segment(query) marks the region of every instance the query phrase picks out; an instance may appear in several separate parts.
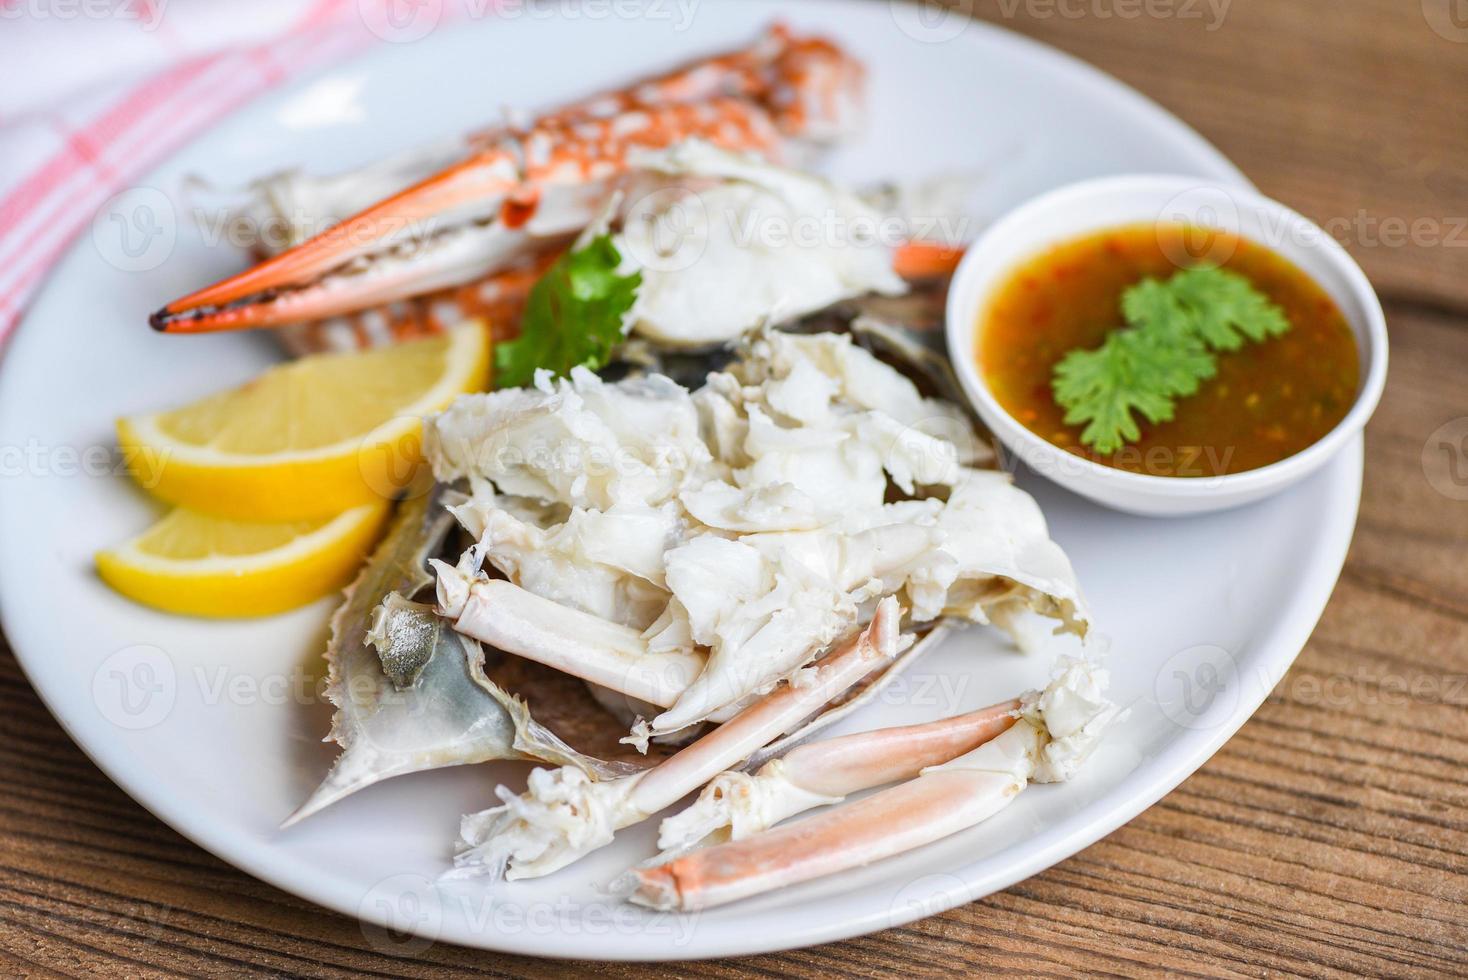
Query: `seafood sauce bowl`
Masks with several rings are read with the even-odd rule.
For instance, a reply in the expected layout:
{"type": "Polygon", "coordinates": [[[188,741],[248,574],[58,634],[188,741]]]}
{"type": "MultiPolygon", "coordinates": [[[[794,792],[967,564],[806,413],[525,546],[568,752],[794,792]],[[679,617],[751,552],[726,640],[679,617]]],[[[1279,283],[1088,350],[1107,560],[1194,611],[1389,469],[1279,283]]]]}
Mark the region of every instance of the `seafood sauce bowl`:
{"type": "Polygon", "coordinates": [[[1031,199],[1008,212],[982,234],[967,251],[954,276],[947,302],[946,342],[956,374],[977,413],[1005,447],[1032,470],[1078,494],[1115,509],[1148,516],[1177,516],[1229,509],[1273,495],[1321,468],[1363,429],[1380,399],[1386,376],[1388,345],[1384,313],[1365,273],[1329,233],[1301,215],[1247,187],[1183,176],[1140,174],[1094,179],[1068,185],[1031,199]],[[1240,239],[1262,245],[1298,268],[1335,302],[1354,336],[1359,364],[1359,379],[1352,404],[1339,423],[1306,448],[1268,465],[1221,475],[1164,476],[1119,469],[1063,449],[1025,426],[1000,404],[986,379],[979,338],[992,299],[1017,268],[1046,250],[1090,234],[1147,224],[1187,226],[1188,255],[1169,256],[1180,268],[1216,258],[1208,250],[1240,239]]]}

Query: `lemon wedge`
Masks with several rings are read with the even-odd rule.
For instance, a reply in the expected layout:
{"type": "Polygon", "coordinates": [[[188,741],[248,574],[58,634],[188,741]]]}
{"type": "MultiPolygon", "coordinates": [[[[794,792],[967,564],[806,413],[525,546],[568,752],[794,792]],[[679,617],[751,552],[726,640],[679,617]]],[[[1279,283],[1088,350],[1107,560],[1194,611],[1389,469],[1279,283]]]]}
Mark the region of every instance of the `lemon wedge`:
{"type": "Polygon", "coordinates": [[[411,482],[421,464],[421,417],[440,410],[461,393],[486,389],[489,381],[491,340],[487,324],[468,320],[440,336],[375,350],[310,356],[273,368],[252,382],[177,409],[118,420],[119,443],[134,479],[153,496],[191,510],[247,521],[294,521],[327,517],[362,505],[390,500],[411,482]]]}
{"type": "Polygon", "coordinates": [[[238,617],[268,615],[306,604],[339,588],[349,580],[377,538],[391,506],[379,503],[354,508],[333,518],[281,523],[252,523],[214,517],[179,508],[172,511],[143,533],[115,548],[95,555],[100,577],[119,593],[139,602],[169,612],[211,617],[238,617]]]}

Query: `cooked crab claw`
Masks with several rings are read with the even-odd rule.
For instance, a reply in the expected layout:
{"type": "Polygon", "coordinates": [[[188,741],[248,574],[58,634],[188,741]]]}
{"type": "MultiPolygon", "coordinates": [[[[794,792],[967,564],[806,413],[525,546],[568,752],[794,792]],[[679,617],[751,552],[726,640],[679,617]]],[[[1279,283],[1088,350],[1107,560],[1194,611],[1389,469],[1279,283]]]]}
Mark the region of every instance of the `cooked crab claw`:
{"type": "Polygon", "coordinates": [[[846,126],[861,85],[861,67],[828,41],[795,36],[778,24],[750,47],[547,114],[523,129],[505,127],[472,137],[468,155],[252,268],[169,303],[150,317],[153,328],[169,333],[194,333],[315,321],[482,279],[527,254],[563,241],[598,218],[617,187],[635,171],[633,156],[695,139],[726,149],[777,157],[794,155],[800,142],[827,142],[846,126]]]}
{"type": "Polygon", "coordinates": [[[1071,777],[1120,710],[1103,696],[1106,673],[1087,661],[1069,660],[1046,689],[1023,698],[1016,721],[1007,730],[959,757],[926,769],[916,778],[868,797],[744,839],[698,850],[661,865],[633,869],[618,886],[636,903],[664,910],[695,911],[709,908],[894,856],[970,828],[1002,810],[1031,782],[1059,781],[1071,777]]]}
{"type": "Polygon", "coordinates": [[[560,869],[610,842],[617,830],[641,822],[800,723],[814,711],[894,659],[899,651],[898,621],[901,613],[894,598],[881,601],[870,624],[797,678],[760,698],[720,727],[653,768],[621,779],[593,782],[576,767],[533,771],[527,792],[517,795],[500,786],[497,791],[504,805],[463,818],[461,851],[456,858],[457,874],[487,874],[515,879],[542,876],[560,869]]]}
{"type": "Polygon", "coordinates": [[[505,137],[518,145],[486,149],[252,268],[175,301],[152,315],[149,323],[157,330],[173,333],[198,333],[319,320],[478,280],[535,251],[555,246],[596,219],[610,192],[610,179],[625,171],[612,165],[594,166],[575,162],[593,151],[592,143],[564,138],[559,143],[568,160],[541,168],[522,165],[533,137],[505,137]]]}

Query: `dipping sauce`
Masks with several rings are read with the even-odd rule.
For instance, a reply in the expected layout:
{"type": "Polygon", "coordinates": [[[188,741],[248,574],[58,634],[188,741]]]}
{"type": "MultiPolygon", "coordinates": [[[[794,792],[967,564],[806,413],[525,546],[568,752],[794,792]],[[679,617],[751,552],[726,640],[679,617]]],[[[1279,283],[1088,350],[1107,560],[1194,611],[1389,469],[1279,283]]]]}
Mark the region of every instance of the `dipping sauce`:
{"type": "Polygon", "coordinates": [[[996,291],[982,317],[978,338],[978,366],[994,396],[1009,414],[1039,436],[1064,450],[1116,468],[1158,476],[1212,476],[1249,470],[1280,461],[1318,441],[1344,418],[1357,397],[1359,362],[1355,338],[1343,314],[1320,286],[1287,260],[1266,248],[1236,236],[1174,224],[1139,224],[1093,234],[1050,248],[1019,265],[996,291]],[[1070,350],[1098,348],[1110,331],[1126,326],[1121,310],[1122,292],[1147,277],[1167,280],[1198,251],[1197,241],[1206,241],[1209,262],[1242,275],[1284,310],[1292,327],[1280,336],[1217,354],[1217,373],[1193,395],[1177,399],[1174,419],[1154,425],[1137,415],[1142,438],[1104,456],[1079,443],[1082,427],[1067,425],[1052,392],[1053,367],[1070,350]]]}

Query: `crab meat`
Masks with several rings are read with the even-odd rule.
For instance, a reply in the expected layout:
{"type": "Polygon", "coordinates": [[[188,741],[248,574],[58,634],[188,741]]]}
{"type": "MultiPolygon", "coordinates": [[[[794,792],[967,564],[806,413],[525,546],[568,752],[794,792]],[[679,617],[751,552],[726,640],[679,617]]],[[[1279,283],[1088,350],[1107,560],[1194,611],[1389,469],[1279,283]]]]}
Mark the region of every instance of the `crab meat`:
{"type": "Polygon", "coordinates": [[[611,841],[616,831],[648,818],[798,724],[814,711],[891,661],[900,653],[897,602],[890,598],[879,604],[870,625],[795,680],[761,698],[723,725],[654,768],[626,778],[594,783],[577,767],[533,771],[526,793],[517,796],[501,786],[496,790],[504,805],[463,818],[462,845],[455,863],[461,873],[501,875],[512,880],[550,874],[611,841]]]}
{"type": "Polygon", "coordinates": [[[681,490],[704,474],[713,460],[700,435],[700,419],[689,393],[668,379],[655,375],[608,385],[586,369],[574,369],[569,381],[553,382],[542,374],[534,388],[502,390],[485,395],[463,396],[425,426],[425,448],[440,482],[453,482],[467,477],[489,482],[501,494],[528,502],[488,500],[477,487],[473,506],[456,508],[455,514],[504,512],[522,520],[563,518],[574,510],[610,511],[619,506],[656,507],[673,499],[681,490]]]}
{"type": "Polygon", "coordinates": [[[923,770],[916,778],[863,799],[744,839],[698,850],[657,866],[633,869],[622,884],[633,902],[665,910],[698,911],[860,866],[910,850],[973,827],[1006,807],[1030,783],[1070,779],[1121,710],[1105,698],[1106,673],[1087,661],[1068,660],[1045,690],[1024,698],[1017,721],[1003,733],[955,759],[923,770]]]}
{"type": "Polygon", "coordinates": [[[869,292],[897,296],[907,288],[894,269],[893,245],[879,235],[883,217],[853,194],[814,176],[772,165],[753,156],[723,151],[703,141],[691,140],[663,151],[638,155],[634,164],[684,190],[663,189],[632,203],[632,212],[614,241],[627,266],[638,269],[643,277],[629,327],[635,335],[672,347],[695,347],[723,343],[765,322],[783,322],[869,292]]]}
{"type": "MultiPolygon", "coordinates": [[[[628,693],[668,709],[653,719],[648,733],[660,736],[697,724],[773,687],[866,617],[881,596],[902,596],[917,624],[948,617],[1015,627],[1020,611],[1036,611],[1081,634],[1086,619],[1068,562],[1049,536],[1038,507],[1003,474],[974,468],[980,445],[966,418],[949,403],[923,398],[911,382],[844,336],[763,333],[747,345],[741,358],[693,394],[657,374],[612,384],[578,368],[568,380],[539,379],[535,388],[463,397],[427,426],[426,450],[439,480],[469,480],[470,494],[451,509],[478,543],[453,569],[440,568],[440,584],[462,591],[486,563],[520,587],[544,599],[617,625],[649,652],[702,657],[703,669],[670,705],[642,687],[628,693]]],[[[513,633],[494,603],[480,603],[466,628],[482,638],[513,633]]],[[[462,621],[462,608],[449,602],[444,613],[462,621]]]]}

